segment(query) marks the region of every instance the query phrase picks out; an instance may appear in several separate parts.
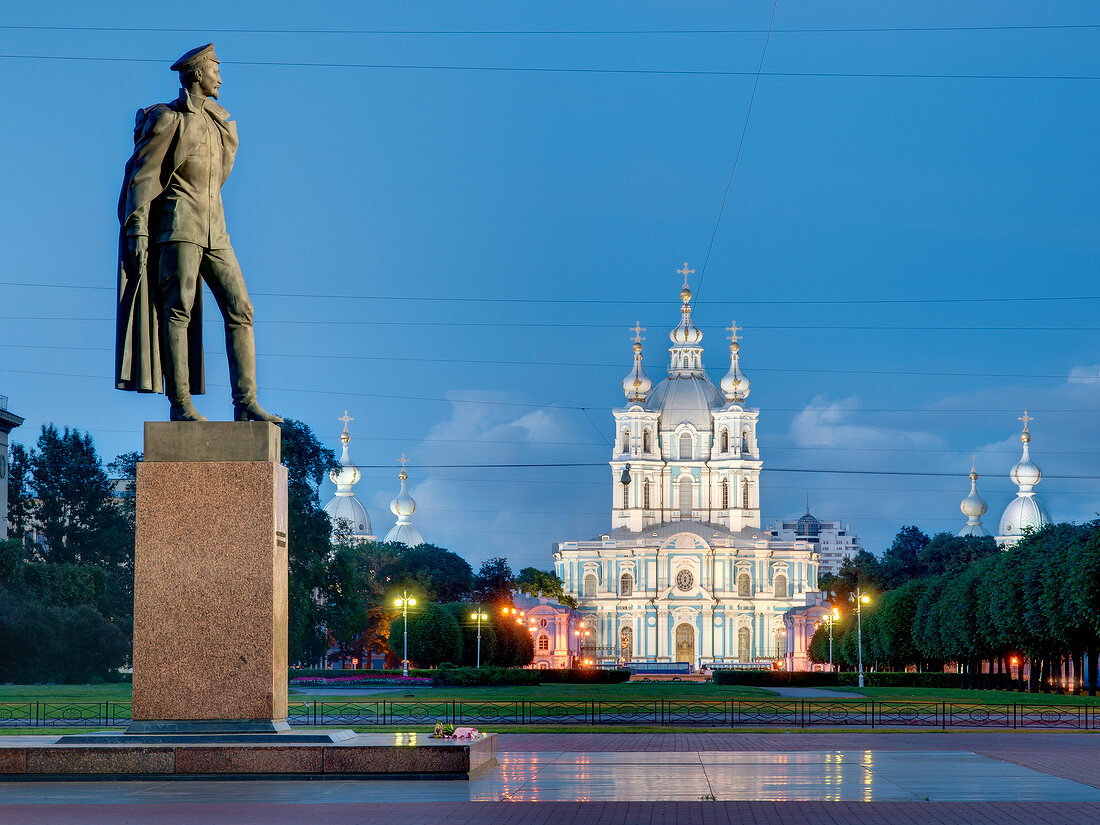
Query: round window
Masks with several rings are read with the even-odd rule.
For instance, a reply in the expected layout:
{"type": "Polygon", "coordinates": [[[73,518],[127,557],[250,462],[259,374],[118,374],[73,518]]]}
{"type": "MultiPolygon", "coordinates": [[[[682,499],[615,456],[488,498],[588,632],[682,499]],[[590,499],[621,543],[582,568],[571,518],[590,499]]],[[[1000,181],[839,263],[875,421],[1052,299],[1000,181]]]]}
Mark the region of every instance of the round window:
{"type": "Polygon", "coordinates": [[[694,579],[690,570],[681,570],[677,573],[676,580],[676,584],[679,590],[684,591],[688,591],[693,587],[694,579]]]}

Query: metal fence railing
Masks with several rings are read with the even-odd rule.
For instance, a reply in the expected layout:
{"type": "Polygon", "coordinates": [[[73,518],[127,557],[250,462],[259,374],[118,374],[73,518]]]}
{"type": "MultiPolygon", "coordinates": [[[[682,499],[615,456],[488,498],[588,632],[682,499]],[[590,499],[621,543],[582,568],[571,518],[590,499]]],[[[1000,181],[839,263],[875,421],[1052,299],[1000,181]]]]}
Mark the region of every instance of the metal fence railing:
{"type": "MultiPolygon", "coordinates": [[[[430,699],[414,700],[291,701],[287,718],[292,726],[374,726],[450,724],[488,727],[519,725],[705,727],[718,728],[770,727],[797,728],[819,727],[903,728],[1100,729],[1100,704],[1069,703],[1064,704],[851,700],[844,701],[783,699],[771,700],[558,700],[438,701],[430,699]]],[[[131,723],[132,705],[128,702],[42,702],[0,703],[0,728],[124,727],[131,723]]]]}

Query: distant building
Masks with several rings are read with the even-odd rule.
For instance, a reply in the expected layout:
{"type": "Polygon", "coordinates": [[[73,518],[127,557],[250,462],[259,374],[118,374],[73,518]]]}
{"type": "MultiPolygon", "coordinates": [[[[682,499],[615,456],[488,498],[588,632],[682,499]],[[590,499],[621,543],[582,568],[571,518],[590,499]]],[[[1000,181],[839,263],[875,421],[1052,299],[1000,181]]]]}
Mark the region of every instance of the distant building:
{"type": "Polygon", "coordinates": [[[1001,517],[996,538],[998,544],[1010,546],[1018,542],[1025,532],[1029,529],[1037,530],[1052,523],[1052,519],[1045,505],[1034,492],[1034,488],[1042,479],[1041,469],[1030,459],[1029,448],[1031,438],[1028,422],[1035,419],[1030,418],[1025,410],[1022,418],[1023,430],[1021,434],[1022,457],[1009,473],[1011,480],[1018,485],[1018,493],[1005,509],[1001,517]]]}
{"type": "Polygon", "coordinates": [[[770,531],[771,537],[788,542],[799,541],[807,543],[819,553],[819,573],[837,575],[844,561],[854,557],[860,549],[859,538],[852,534],[850,526],[838,521],[823,521],[810,514],[808,504],[806,513],[796,521],[778,521],[770,531]]]}
{"type": "Polygon", "coordinates": [[[425,543],[422,534],[411,524],[411,517],[416,509],[416,502],[407,491],[406,486],[407,474],[404,466],[408,460],[403,455],[401,459],[402,468],[399,474],[400,488],[398,495],[390,502],[390,510],[397,518],[395,525],[386,535],[384,541],[402,543],[409,547],[413,547],[425,543]]]}
{"type": "Polygon", "coordinates": [[[7,396],[0,396],[0,541],[8,538],[8,484],[9,474],[8,451],[8,437],[10,432],[22,424],[25,419],[12,413],[7,409],[8,401],[7,396]]]}
{"type": "Polygon", "coordinates": [[[584,621],[575,610],[545,597],[532,597],[519,593],[513,593],[513,602],[522,612],[522,620],[528,627],[532,635],[534,654],[531,667],[542,669],[569,668],[583,664],[586,650],[592,636],[584,621]]]}
{"type": "Polygon", "coordinates": [[[969,477],[971,482],[970,494],[961,502],[960,509],[968,518],[967,524],[958,533],[958,537],[987,537],[991,535],[981,522],[981,516],[987,512],[987,504],[977,492],[977,481],[979,477],[976,471],[972,455],[972,465],[969,477]]]}

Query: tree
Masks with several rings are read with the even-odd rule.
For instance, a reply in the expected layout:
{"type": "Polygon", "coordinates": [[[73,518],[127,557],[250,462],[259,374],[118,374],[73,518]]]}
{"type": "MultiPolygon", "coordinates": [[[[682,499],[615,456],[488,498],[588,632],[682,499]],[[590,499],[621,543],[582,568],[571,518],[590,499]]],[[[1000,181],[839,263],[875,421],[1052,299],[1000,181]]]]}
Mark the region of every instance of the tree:
{"type": "Polygon", "coordinates": [[[12,444],[10,448],[11,456],[8,468],[8,517],[9,537],[21,541],[30,547],[31,533],[33,527],[34,505],[34,498],[31,487],[31,455],[22,444],[12,444]]]}
{"type": "Polygon", "coordinates": [[[319,486],[326,474],[337,466],[334,452],[324,446],[307,425],[297,420],[287,419],[281,426],[282,433],[281,442],[283,462],[288,471],[288,527],[289,583],[288,652],[291,663],[316,663],[323,659],[328,647],[328,639],[324,624],[324,612],[317,598],[325,586],[327,565],[332,549],[331,544],[332,524],[319,499],[319,486]]]}
{"type": "Polygon", "coordinates": [[[923,574],[925,571],[919,555],[929,543],[929,537],[915,526],[911,525],[900,528],[891,545],[883,554],[880,565],[883,588],[891,589],[923,574]]]}
{"type": "Polygon", "coordinates": [[[513,605],[512,592],[515,588],[515,578],[506,559],[502,557],[496,557],[484,561],[474,579],[474,592],[478,600],[487,602],[497,607],[513,605]]]}
{"type": "Polygon", "coordinates": [[[946,573],[959,573],[978,560],[1000,552],[993,537],[959,536],[950,533],[942,532],[935,535],[920,552],[919,557],[925,572],[930,575],[940,575],[946,573]]]}
{"type": "Polygon", "coordinates": [[[392,585],[405,586],[422,594],[424,598],[439,602],[461,601],[469,597],[473,584],[473,574],[470,565],[461,557],[452,551],[429,544],[422,544],[411,548],[399,543],[389,545],[392,559],[382,571],[385,580],[392,585]]]}
{"type": "Polygon", "coordinates": [[[854,593],[857,587],[864,591],[872,590],[877,591],[882,589],[883,577],[878,559],[862,547],[852,558],[845,559],[838,574],[830,582],[829,601],[834,604],[841,604],[847,601],[850,594],[854,593]]]}
{"type": "Polygon", "coordinates": [[[53,563],[76,562],[110,565],[127,563],[132,557],[133,541],[124,518],[112,500],[112,484],[96,452],[92,436],[67,428],[60,432],[53,424],[43,426],[35,448],[29,456],[30,478],[37,505],[34,510],[34,518],[41,527],[43,541],[40,550],[45,559],[53,563]]]}
{"type": "Polygon", "coordinates": [[[521,570],[515,581],[515,586],[520,592],[533,597],[544,597],[554,599],[560,604],[576,609],[577,604],[574,598],[564,593],[564,582],[552,571],[545,571],[532,567],[526,567],[521,570]]]}
{"type": "Polygon", "coordinates": [[[496,620],[494,626],[497,648],[491,663],[504,667],[523,667],[531,663],[534,657],[534,645],[532,634],[525,625],[516,622],[514,618],[503,617],[498,609],[496,615],[489,614],[496,620]]]}
{"type": "MultiPolygon", "coordinates": [[[[466,666],[475,666],[478,662],[478,622],[470,617],[478,611],[483,611],[483,606],[459,602],[452,602],[442,606],[453,614],[460,629],[462,637],[462,657],[451,661],[466,666]]],[[[489,618],[482,621],[480,627],[480,664],[496,663],[498,647],[495,625],[497,617],[491,614],[486,614],[489,618]]]]}
{"type": "MultiPolygon", "coordinates": [[[[434,667],[445,661],[456,662],[462,659],[462,634],[454,614],[443,606],[429,601],[423,602],[408,610],[408,659],[422,667],[434,667]]],[[[398,614],[390,624],[389,645],[398,656],[402,656],[404,641],[404,617],[398,614]]]]}

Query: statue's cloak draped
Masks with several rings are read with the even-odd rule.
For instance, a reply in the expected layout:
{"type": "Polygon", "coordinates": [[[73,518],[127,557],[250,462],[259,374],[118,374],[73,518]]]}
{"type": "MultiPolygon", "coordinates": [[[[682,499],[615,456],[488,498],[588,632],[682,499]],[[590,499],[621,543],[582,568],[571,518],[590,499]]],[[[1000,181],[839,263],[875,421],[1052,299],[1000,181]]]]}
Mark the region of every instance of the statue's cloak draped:
{"type": "MultiPolygon", "coordinates": [[[[136,210],[151,204],[167,188],[173,174],[200,144],[203,126],[197,120],[187,100],[187,93],[182,90],[179,100],[137,111],[134,135],[135,149],[126,166],[118,210],[120,229],[116,327],[115,378],[117,389],[141,392],[163,392],[163,373],[158,315],[158,282],[155,245],[150,243],[147,267],[139,272],[128,251],[127,222],[136,210]]],[[[201,288],[196,293],[188,334],[190,389],[191,394],[204,394],[201,288]]],[[[205,105],[216,113],[214,121],[222,131],[223,155],[223,182],[231,170],[237,144],[235,123],[225,123],[229,113],[209,100],[205,105]]]]}

